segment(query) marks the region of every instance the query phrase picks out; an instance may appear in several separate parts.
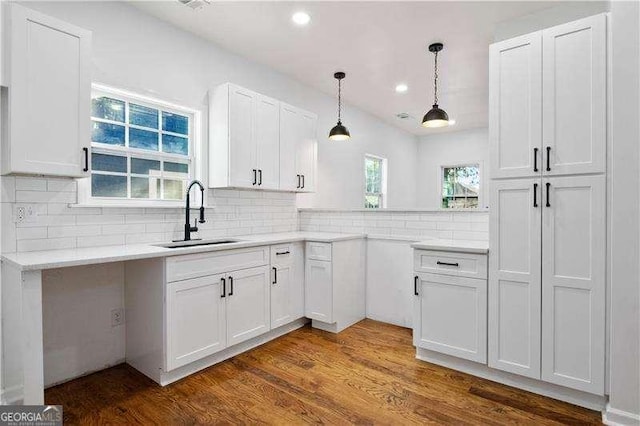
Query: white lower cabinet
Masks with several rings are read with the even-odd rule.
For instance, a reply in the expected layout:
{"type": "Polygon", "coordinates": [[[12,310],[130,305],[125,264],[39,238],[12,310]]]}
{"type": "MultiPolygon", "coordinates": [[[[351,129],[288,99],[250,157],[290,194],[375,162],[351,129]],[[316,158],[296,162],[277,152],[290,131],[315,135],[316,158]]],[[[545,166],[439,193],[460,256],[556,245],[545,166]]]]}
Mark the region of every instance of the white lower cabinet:
{"type": "Polygon", "coordinates": [[[486,335],[487,325],[486,321],[487,305],[486,280],[421,273],[416,275],[417,291],[415,305],[417,320],[414,324],[414,346],[486,364],[486,335]]]}
{"type": "Polygon", "coordinates": [[[487,356],[487,302],[486,255],[436,251],[415,249],[414,254],[416,272],[413,285],[414,303],[413,342],[416,347],[430,350],[486,364],[487,356]],[[484,266],[480,268],[485,274],[479,278],[468,278],[460,275],[458,269],[470,263],[484,266]],[[420,259],[430,259],[435,257],[434,264],[448,267],[440,273],[430,273],[418,272],[425,267],[420,259]]]}
{"type": "Polygon", "coordinates": [[[305,317],[312,319],[312,326],[327,331],[337,333],[365,318],[365,271],[364,260],[365,250],[363,238],[358,238],[331,243],[310,241],[306,243],[305,253],[305,317]]]}
{"type": "Polygon", "coordinates": [[[228,274],[226,281],[227,336],[227,345],[232,346],[267,332],[270,328],[269,266],[263,266],[254,268],[236,271],[228,274]]]}
{"type": "Polygon", "coordinates": [[[221,297],[223,285],[224,275],[213,275],[167,284],[166,292],[167,338],[167,370],[172,370],[224,349],[226,345],[226,326],[225,299],[221,297]]]}
{"type": "Polygon", "coordinates": [[[302,243],[291,243],[271,247],[271,257],[272,261],[271,266],[271,329],[274,329],[304,316],[304,249],[302,243]]]}
{"type": "Polygon", "coordinates": [[[329,323],[333,323],[333,313],[332,304],[333,294],[332,265],[330,261],[323,261],[306,259],[306,273],[305,282],[306,290],[305,309],[306,317],[311,319],[329,323]]]}

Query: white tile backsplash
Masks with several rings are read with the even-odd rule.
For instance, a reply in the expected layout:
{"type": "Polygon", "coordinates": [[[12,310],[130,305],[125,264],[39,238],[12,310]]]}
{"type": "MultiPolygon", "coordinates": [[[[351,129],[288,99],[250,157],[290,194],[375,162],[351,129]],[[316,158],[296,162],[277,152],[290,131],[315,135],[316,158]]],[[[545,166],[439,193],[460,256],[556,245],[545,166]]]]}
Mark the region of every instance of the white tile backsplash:
{"type": "Polygon", "coordinates": [[[354,233],[416,239],[440,238],[458,240],[469,240],[488,241],[488,211],[471,212],[467,211],[398,211],[388,210],[352,211],[303,209],[299,213],[299,230],[304,231],[324,231],[354,233]]]}
{"type": "MultiPolygon", "coordinates": [[[[163,242],[182,238],[185,210],[177,208],[69,207],[78,200],[76,180],[61,178],[10,176],[2,178],[2,251],[7,252],[163,242]],[[15,206],[35,206],[36,216],[27,222],[14,223],[15,206]]],[[[400,211],[388,210],[360,211],[296,209],[296,194],[289,193],[243,190],[217,189],[208,191],[208,207],[206,211],[206,223],[199,225],[198,238],[214,238],[276,232],[306,231],[364,233],[375,235],[416,239],[438,238],[488,241],[488,211],[400,211]]],[[[193,210],[192,219],[198,214],[193,210]]]]}
{"type": "MultiPolygon", "coordinates": [[[[182,237],[184,222],[184,208],[69,207],[77,201],[77,185],[74,179],[39,177],[8,176],[2,178],[2,252],[14,252],[129,244],[164,242],[182,237]],[[35,207],[36,216],[28,222],[15,223],[13,212],[17,205],[35,207]]],[[[208,190],[208,207],[205,214],[207,222],[199,225],[198,238],[211,238],[273,232],[290,232],[298,229],[296,195],[291,193],[233,190],[208,190]]],[[[192,211],[192,221],[198,214],[192,211]]]]}

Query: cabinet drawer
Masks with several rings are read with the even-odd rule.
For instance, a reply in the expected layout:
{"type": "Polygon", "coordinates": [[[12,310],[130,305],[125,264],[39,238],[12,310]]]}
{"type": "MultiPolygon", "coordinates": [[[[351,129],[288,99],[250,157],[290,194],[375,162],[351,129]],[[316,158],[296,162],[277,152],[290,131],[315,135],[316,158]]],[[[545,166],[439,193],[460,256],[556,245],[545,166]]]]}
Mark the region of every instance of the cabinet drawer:
{"type": "Polygon", "coordinates": [[[331,261],[332,257],[332,243],[311,242],[307,242],[306,247],[306,258],[312,260],[331,261]]]}
{"type": "Polygon", "coordinates": [[[294,256],[294,248],[292,243],[287,244],[275,245],[270,247],[271,253],[271,263],[274,265],[288,265],[292,264],[294,256]]]}
{"type": "Polygon", "coordinates": [[[269,263],[269,247],[259,247],[244,249],[231,250],[172,257],[168,258],[166,262],[166,270],[167,282],[177,281],[243,269],[266,265],[269,263]]]}
{"type": "Polygon", "coordinates": [[[424,272],[445,275],[449,275],[483,279],[487,279],[487,256],[483,254],[460,253],[452,252],[424,250],[414,250],[414,268],[415,272],[424,272]]]}

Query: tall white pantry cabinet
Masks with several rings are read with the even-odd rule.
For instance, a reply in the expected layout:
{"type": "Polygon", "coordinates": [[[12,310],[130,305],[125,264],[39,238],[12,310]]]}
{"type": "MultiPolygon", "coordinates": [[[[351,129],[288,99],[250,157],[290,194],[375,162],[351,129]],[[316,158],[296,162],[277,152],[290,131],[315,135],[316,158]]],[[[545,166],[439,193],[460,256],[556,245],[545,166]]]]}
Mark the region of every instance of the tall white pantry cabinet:
{"type": "Polygon", "coordinates": [[[488,362],[491,367],[598,395],[604,395],[605,355],[606,168],[607,15],[601,14],[493,44],[490,49],[490,149],[491,179],[488,362]]]}

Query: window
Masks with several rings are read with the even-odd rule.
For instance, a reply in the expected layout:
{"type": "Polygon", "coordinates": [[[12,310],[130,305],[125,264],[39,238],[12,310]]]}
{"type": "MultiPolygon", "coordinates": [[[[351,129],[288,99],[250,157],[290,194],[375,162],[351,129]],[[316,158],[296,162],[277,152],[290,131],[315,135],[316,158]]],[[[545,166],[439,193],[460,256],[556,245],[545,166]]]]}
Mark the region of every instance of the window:
{"type": "Polygon", "coordinates": [[[157,202],[163,201],[167,204],[183,200],[186,186],[193,175],[194,127],[195,111],[123,92],[95,86],[92,93],[91,114],[91,175],[86,190],[91,201],[106,204],[127,201],[157,202]]]}
{"type": "Polygon", "coordinates": [[[382,208],[386,207],[386,159],[370,155],[365,155],[365,192],[364,199],[365,208],[382,208]]]}
{"type": "Polygon", "coordinates": [[[442,188],[441,207],[446,209],[455,208],[478,208],[479,204],[480,186],[480,169],[479,164],[466,164],[468,165],[448,166],[442,166],[442,188]]]}

